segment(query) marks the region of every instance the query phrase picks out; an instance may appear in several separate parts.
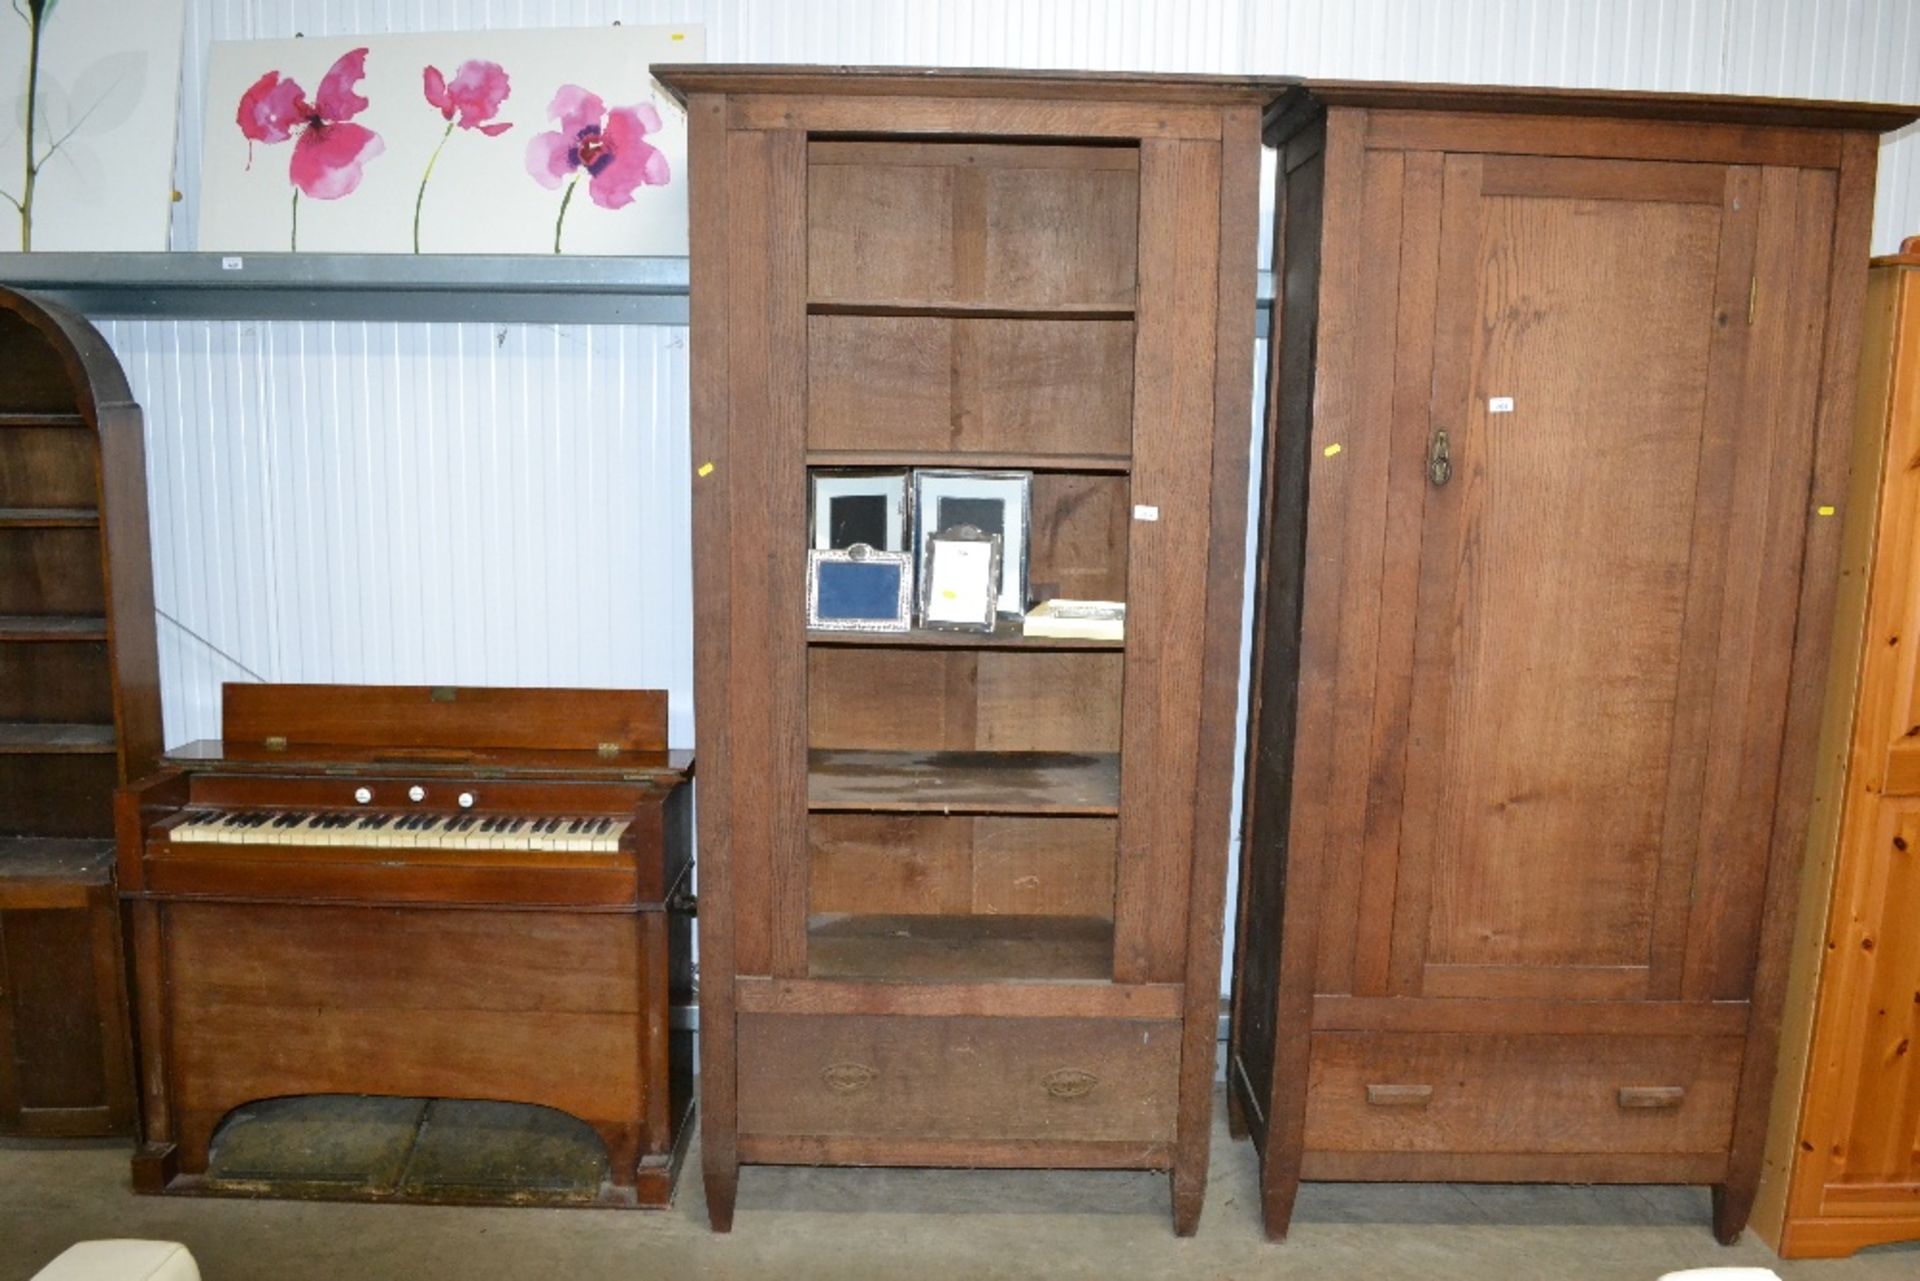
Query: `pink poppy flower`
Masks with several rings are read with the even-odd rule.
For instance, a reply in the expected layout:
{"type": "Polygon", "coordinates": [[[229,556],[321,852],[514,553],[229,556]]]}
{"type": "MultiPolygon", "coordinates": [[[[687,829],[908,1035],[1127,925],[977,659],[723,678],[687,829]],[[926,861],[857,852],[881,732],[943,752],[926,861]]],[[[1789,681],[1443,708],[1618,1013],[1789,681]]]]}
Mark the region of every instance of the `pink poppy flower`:
{"type": "Polygon", "coordinates": [[[548,115],[559,122],[559,130],[537,134],[530,140],[526,162],[530,173],[542,186],[555,190],[571,176],[576,182],[582,169],[589,175],[589,195],[602,208],[619,209],[631,203],[638,186],[667,184],[671,177],[665,155],[644,140],[648,134],[659,132],[662,126],[658,112],[650,102],[607,110],[601,98],[576,85],[563,85],[549,106],[548,115]]]}
{"type": "Polygon", "coordinates": [[[363,126],[348,122],[369,104],[353,86],[365,76],[366,47],[344,54],[326,73],[311,103],[298,83],[281,77],[277,70],[267,72],[243,94],[235,119],[249,142],[280,143],[298,135],[288,173],[292,184],[311,198],[334,200],[352,193],[364,178],[364,164],[385,150],[381,137],[363,126]]]}
{"type": "Polygon", "coordinates": [[[463,129],[477,129],[489,136],[497,136],[512,128],[510,123],[484,123],[492,120],[511,91],[509,77],[498,63],[475,59],[462,64],[451,82],[447,81],[436,66],[425,66],[423,76],[426,101],[441,111],[444,119],[453,122],[458,113],[457,125],[463,129]]]}

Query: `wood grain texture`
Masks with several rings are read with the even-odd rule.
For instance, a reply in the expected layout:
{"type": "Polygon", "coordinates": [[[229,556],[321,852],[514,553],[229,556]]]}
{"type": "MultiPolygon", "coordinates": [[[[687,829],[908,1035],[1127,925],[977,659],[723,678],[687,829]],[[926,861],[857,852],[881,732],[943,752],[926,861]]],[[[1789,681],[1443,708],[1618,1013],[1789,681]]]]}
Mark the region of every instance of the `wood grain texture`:
{"type": "Polygon", "coordinates": [[[1070,752],[1113,753],[1120,749],[1122,655],[1118,653],[897,649],[867,652],[850,648],[814,647],[808,653],[809,748],[892,751],[1070,752]]]}
{"type": "MultiPolygon", "coordinates": [[[[916,143],[875,143],[866,144],[857,160],[833,149],[811,169],[807,192],[809,297],[819,303],[881,301],[928,306],[955,303],[1044,308],[1058,305],[1127,308],[1134,306],[1137,275],[1134,234],[1140,178],[1131,167],[1092,167],[1058,148],[974,147],[947,149],[916,143]],[[1058,159],[1056,164],[1034,163],[1041,156],[1058,159]]],[[[982,351],[980,371],[956,369],[956,376],[991,369],[982,351]]]]}
{"type": "MultiPolygon", "coordinates": [[[[1856,735],[1863,750],[1862,777],[1871,775],[1893,718],[1885,687],[1888,654],[1899,654],[1899,646],[1867,648],[1868,631],[1886,632],[1885,619],[1903,616],[1904,574],[1875,583],[1875,548],[1883,542],[1890,552],[1902,546],[1911,507],[1902,466],[1887,467],[1901,421],[1891,417],[1904,273],[1876,269],[1869,273],[1850,473],[1844,511],[1831,660],[1820,734],[1790,972],[1784,999],[1779,1053],[1760,1179],[1751,1218],[1756,1231],[1779,1253],[1788,1230],[1817,1218],[1818,1206],[1797,1205],[1789,1221],[1795,1182],[1819,1186],[1819,1180],[1797,1167],[1802,1116],[1831,1124],[1834,1102],[1829,1091],[1811,1086],[1820,989],[1855,960],[1852,954],[1836,954],[1828,967],[1828,921],[1847,892],[1843,880],[1860,873],[1842,871],[1842,824],[1857,805],[1849,780],[1856,735]],[[1875,666],[1878,689],[1870,698],[1862,698],[1869,661],[1875,666]]],[[[1883,777],[1874,790],[1887,796],[1883,777]]]]}
{"type": "MultiPolygon", "coordinates": [[[[8,616],[0,667],[0,834],[33,838],[104,838],[113,833],[113,788],[152,768],[160,748],[160,716],[141,420],[123,372],[99,332],[75,312],[0,288],[0,509],[0,615],[8,616]]],[[[0,1132],[74,1137],[128,1132],[135,1118],[127,1002],[110,865],[49,870],[42,840],[0,840],[0,970],[0,1059],[0,1132]]]]}
{"type": "Polygon", "coordinates": [[[1174,1190],[1176,1234],[1189,1235],[1198,1228],[1209,1165],[1219,1004],[1216,991],[1201,977],[1220,972],[1227,852],[1231,842],[1232,756],[1235,746],[1244,599],[1244,557],[1229,535],[1245,526],[1250,461],[1246,441],[1252,374],[1252,278],[1245,266],[1254,258],[1259,216],[1259,113],[1251,108],[1237,108],[1223,115],[1219,187],[1220,255],[1216,275],[1217,288],[1210,530],[1202,683],[1184,976],[1189,976],[1183,1031],[1174,1190]]]}
{"type": "Polygon", "coordinates": [[[1009,452],[1069,455],[1129,453],[1134,333],[1132,321],[812,314],[809,318],[808,447],[813,450],[899,450],[991,455],[1009,452]]]}
{"type": "Polygon", "coordinates": [[[1742,1042],[1739,1037],[1632,1039],[1574,1035],[1550,1037],[1316,1032],[1308,1094],[1307,1144],[1314,1151],[1513,1153],[1536,1155],[1593,1152],[1658,1153],[1717,1153],[1725,1150],[1731,1129],[1742,1042]],[[1682,1090],[1678,1106],[1653,1108],[1621,1104],[1621,1090],[1682,1090]],[[1376,1086],[1426,1091],[1426,1101],[1418,1108],[1386,1105],[1368,1093],[1376,1086]]]}
{"type": "Polygon", "coordinates": [[[704,971],[699,988],[700,1115],[703,1180],[713,1230],[730,1230],[738,1181],[736,1059],[734,1000],[736,918],[740,910],[733,871],[732,666],[732,451],[730,312],[732,308],[730,175],[725,96],[700,92],[688,102],[690,156],[698,157],[689,174],[689,205],[699,214],[690,221],[690,426],[694,595],[696,740],[710,760],[698,782],[699,895],[707,901],[698,932],[704,971]]]}
{"type": "Polygon", "coordinates": [[[1205,618],[1206,563],[1211,515],[1211,449],[1193,446],[1212,439],[1219,256],[1220,148],[1201,143],[1143,143],[1140,180],[1140,272],[1135,390],[1133,503],[1158,508],[1156,521],[1133,520],[1129,540],[1128,646],[1121,759],[1123,805],[1116,890],[1116,980],[1178,981],[1184,969],[1203,656],[1195,620],[1205,618]]]}
{"type": "Polygon", "coordinates": [[[223,689],[222,737],[237,743],[258,743],[273,735],[293,742],[392,749],[416,747],[511,748],[595,751],[605,742],[625,750],[658,751],[666,749],[666,695],[657,690],[530,689],[229,683],[223,689]]]}
{"type": "MultiPolygon", "coordinates": [[[[728,1085],[743,1122],[708,1191],[731,1203],[737,1159],[1031,1163],[1173,1169],[1176,1230],[1198,1219],[1210,1079],[1237,632],[1252,271],[1223,272],[1222,254],[1252,267],[1257,92],[1229,111],[1216,86],[1185,97],[1163,78],[1090,93],[1084,79],[987,76],[842,80],[672,71],[688,85],[733,85],[705,140],[726,156],[725,222],[726,296],[710,323],[727,337],[729,374],[712,385],[735,479],[718,583],[727,613],[723,645],[697,637],[703,664],[724,663],[727,862],[725,992],[753,991],[754,1019],[906,1017],[957,1032],[976,1019],[987,1042],[1081,1012],[1102,1026],[1138,1011],[1136,992],[1156,1014],[1153,1063],[1093,1092],[1155,1090],[1153,1130],[1062,1138],[1046,1118],[1016,1107],[997,1134],[952,1138],[910,1109],[894,1132],[840,1132],[808,1112],[779,1134],[744,1123],[747,1107],[800,1108],[800,1084],[728,1085]],[[1066,648],[916,634],[870,643],[812,636],[803,669],[784,650],[783,546],[804,547],[803,512],[788,508],[787,467],[920,467],[946,464],[1032,470],[1029,595],[1127,600],[1133,617],[1124,644],[1066,648]],[[775,203],[762,196],[770,137],[805,137],[805,192],[775,203]],[[784,806],[782,776],[767,766],[790,731],[809,747],[805,829],[784,806]],[[796,210],[806,236],[790,244],[768,228],[796,210]],[[792,322],[801,336],[769,360],[770,332],[792,322]],[[800,404],[801,432],[789,437],[785,397],[800,404]]],[[[945,1070],[908,1045],[904,1065],[938,1100],[945,1070]]],[[[1071,1104],[1089,1085],[1063,1068],[1047,1098],[1071,1104]]],[[[703,743],[711,703],[700,685],[703,743]]]]}
{"type": "Polygon", "coordinates": [[[1543,115],[1462,114],[1415,110],[1376,110],[1366,144],[1373,148],[1610,159],[1614,158],[1689,163],[1724,164],[1744,163],[1832,168],[1839,162],[1837,135],[1806,129],[1707,124],[1675,121],[1575,120],[1543,115]]]}
{"type": "MultiPolygon", "coordinates": [[[[666,1204],[690,1112],[691,1044],[669,1028],[668,1004],[691,996],[686,919],[661,900],[689,881],[691,850],[686,789],[621,777],[617,761],[600,767],[627,795],[629,823],[618,851],[553,860],[552,853],[230,843],[173,845],[169,835],[193,800],[195,774],[220,768],[202,760],[121,790],[116,807],[125,907],[133,925],[145,1113],[135,1184],[144,1191],[188,1191],[205,1172],[209,1138],[226,1112],[249,1101],[300,1094],[345,1093],[504,1100],[556,1107],[589,1123],[606,1141],[617,1205],[666,1204]],[[593,1070],[555,1072],[556,1044],[593,1070]]],[[[95,963],[117,980],[121,964],[116,912],[108,905],[95,963]]],[[[246,779],[262,813],[289,808],[270,793],[276,779],[246,779]]],[[[566,784],[547,784],[545,815],[569,793],[566,784]]]]}
{"type": "Polygon", "coordinates": [[[845,813],[812,815],[809,822],[811,913],[956,914],[1087,916],[1112,920],[1116,823],[1111,819],[931,816],[845,813]]]}
{"type": "Polygon", "coordinates": [[[990,1141],[1028,1140],[1166,1143],[1173,1137],[1179,1050],[1178,1024],[1139,1021],[776,1015],[741,1014],[741,1130],[743,1135],[990,1141]]]}
{"type": "MultiPolygon", "coordinates": [[[[1826,407],[1850,398],[1851,314],[1867,142],[1845,131],[1856,115],[1687,101],[1544,95],[1497,104],[1474,93],[1392,86],[1304,90],[1269,119],[1269,141],[1283,147],[1283,239],[1302,178],[1326,177],[1310,243],[1324,235],[1315,309],[1292,306],[1292,254],[1276,255],[1282,273],[1269,406],[1298,405],[1293,448],[1308,468],[1302,608],[1268,582],[1258,592],[1242,918],[1230,1056],[1234,1124],[1260,1142],[1267,1230],[1283,1234],[1299,1177],[1711,1181],[1723,1240],[1744,1221],[1772,1066],[1795,864],[1805,825],[1840,523],[1816,514],[1845,504],[1845,461],[1826,407]],[[1369,1130],[1371,1150],[1332,1151],[1305,1134],[1307,1029],[1320,1036],[1440,1039],[1470,1055],[1525,1042],[1506,1085],[1458,1103],[1449,1131],[1369,1130]],[[1716,1045],[1712,1082],[1636,1080],[1570,1086],[1600,1062],[1657,1067],[1691,1043],[1716,1045]],[[1617,1143],[1623,1127],[1693,1117],[1665,1149],[1617,1143]],[[1264,668],[1298,618],[1298,684],[1264,668]],[[1426,477],[1427,452],[1444,430],[1453,467],[1443,484],[1426,477]],[[1266,725],[1279,692],[1298,693],[1284,734],[1266,725]],[[1575,1047],[1592,1036],[1612,1047],[1586,1063],[1575,1047]]],[[[1268,481],[1263,543],[1287,545],[1301,492],[1268,481]]],[[[1409,1084],[1365,1075],[1360,1064],[1342,1127],[1369,1127],[1365,1087],[1409,1084]]],[[[1378,1109],[1401,1119],[1433,1116],[1444,1082],[1424,1105],[1378,1109]]],[[[1886,1204],[1863,1192],[1863,1220],[1886,1204]]]]}
{"type": "MultiPolygon", "coordinates": [[[[1835,306],[1824,357],[1813,502],[1842,486],[1849,433],[1868,447],[1855,466],[1867,464],[1877,438],[1885,440],[1877,519],[1870,495],[1847,519],[1877,524],[1862,644],[1835,650],[1838,667],[1860,666],[1852,734],[1842,721],[1828,723],[1849,742],[1830,906],[1820,930],[1802,943],[1820,949],[1819,989],[1790,1169],[1769,1172],[1785,1182],[1782,1210],[1764,1222],[1786,1255],[1844,1253],[1871,1243],[1919,1235],[1920,1083],[1909,1059],[1920,959],[1903,919],[1920,893],[1908,850],[1919,836],[1911,802],[1891,795],[1892,753],[1912,732],[1915,667],[1908,642],[1914,632],[1912,455],[1920,401],[1914,390],[1911,271],[1898,267],[1877,269],[1873,311],[1862,306],[1864,281],[1844,264],[1857,263],[1871,152],[1867,139],[1849,139],[1850,160],[1867,167],[1840,171],[1830,281],[1835,306]],[[1855,316],[1872,316],[1861,366],[1864,385],[1855,432],[1850,353],[1861,337],[1855,316]],[[1849,1202],[1849,1188],[1881,1188],[1849,1202]]],[[[1808,824],[1807,801],[1789,795],[1785,777],[1811,775],[1818,757],[1810,740],[1819,711],[1820,675],[1800,667],[1809,649],[1823,668],[1827,644],[1846,635],[1844,613],[1833,635],[1804,628],[1796,640],[1794,695],[1774,849],[1762,936],[1785,949],[1799,847],[1782,848],[1808,824]]],[[[1773,1058],[1768,1039],[1768,1061],[1749,1084],[1757,1096],[1743,1105],[1728,1184],[1717,1205],[1722,1233],[1737,1232],[1760,1184],[1773,1058]]],[[[1810,520],[1803,607],[1832,607],[1831,566],[1841,535],[1834,520],[1810,520]]],[[[1776,1030],[1787,985],[1786,957],[1765,954],[1754,988],[1776,1030]]]]}

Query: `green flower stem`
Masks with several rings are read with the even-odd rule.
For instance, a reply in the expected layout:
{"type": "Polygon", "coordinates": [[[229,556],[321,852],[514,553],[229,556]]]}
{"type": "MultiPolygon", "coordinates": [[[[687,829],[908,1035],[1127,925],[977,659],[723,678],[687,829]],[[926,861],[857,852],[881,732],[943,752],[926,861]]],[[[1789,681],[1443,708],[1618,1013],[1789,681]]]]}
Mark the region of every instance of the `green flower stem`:
{"type": "Polygon", "coordinates": [[[299,198],[300,192],[296,186],[292,196],[292,212],[290,246],[290,251],[297,251],[298,219],[299,198]]]}
{"type": "Polygon", "coordinates": [[[570,201],[578,182],[577,175],[569,184],[563,198],[556,223],[553,251],[556,255],[562,253],[561,240],[562,228],[570,201]]]}
{"type": "Polygon", "coordinates": [[[24,187],[19,204],[21,212],[21,248],[23,252],[31,250],[31,220],[37,172],[34,156],[34,133],[37,110],[37,90],[41,41],[41,20],[44,15],[36,11],[28,16],[30,26],[24,145],[24,187]]]}
{"type": "Polygon", "coordinates": [[[449,120],[442,137],[431,156],[423,174],[416,198],[413,222],[413,250],[415,254],[421,253],[421,239],[420,232],[422,208],[427,184],[439,156],[455,126],[455,121],[449,120]]]}

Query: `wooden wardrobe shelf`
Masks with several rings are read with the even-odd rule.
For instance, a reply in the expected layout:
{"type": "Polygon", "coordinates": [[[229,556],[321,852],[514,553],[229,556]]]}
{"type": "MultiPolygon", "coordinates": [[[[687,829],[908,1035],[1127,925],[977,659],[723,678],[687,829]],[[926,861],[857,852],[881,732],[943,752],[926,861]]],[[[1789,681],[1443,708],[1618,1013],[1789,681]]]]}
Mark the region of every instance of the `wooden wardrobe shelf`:
{"type": "Polygon", "coordinates": [[[0,428],[15,427],[90,427],[89,420],[81,414],[49,411],[0,411],[0,428]]]}
{"type": "Polygon", "coordinates": [[[0,754],[113,754],[116,750],[116,730],[111,724],[95,724],[8,722],[0,724],[0,754]]]}
{"type": "Polygon", "coordinates": [[[814,750],[809,758],[808,807],[811,811],[909,812],[955,814],[1047,815],[1116,815],[1119,810],[1119,755],[1042,752],[878,752],[814,750]]]}
{"type": "Polygon", "coordinates": [[[1112,978],[1113,927],[1111,921],[1090,917],[1002,915],[834,915],[814,915],[808,922],[809,977],[817,978],[954,982],[1004,980],[1097,981],[1112,978]]]}
{"type": "Polygon", "coordinates": [[[13,836],[0,838],[0,880],[46,879],[103,885],[111,885],[115,842],[103,839],[69,839],[13,836]]]}
{"type": "Polygon", "coordinates": [[[815,449],[806,452],[806,465],[810,468],[906,468],[929,467],[966,469],[1125,474],[1132,470],[1132,457],[1122,454],[1076,454],[989,452],[815,449]]]}
{"type": "Polygon", "coordinates": [[[1006,319],[1108,320],[1127,321],[1135,318],[1133,307],[1094,303],[1009,304],[982,302],[935,302],[896,300],[825,300],[809,302],[808,313],[815,315],[835,315],[1006,319]]]}
{"type": "Polygon", "coordinates": [[[76,641],[89,642],[104,641],[107,637],[107,619],[97,616],[52,615],[0,615],[0,641],[76,641]]]}
{"type": "Polygon", "coordinates": [[[97,510],[82,508],[0,507],[0,528],[85,528],[98,526],[99,518],[97,510]]]}
{"type": "Polygon", "coordinates": [[[898,647],[940,649],[1014,649],[1118,652],[1124,650],[1124,641],[1072,638],[1026,637],[1018,623],[1003,623],[991,633],[915,628],[905,632],[886,633],[812,630],[806,634],[810,645],[854,647],[898,647]]]}

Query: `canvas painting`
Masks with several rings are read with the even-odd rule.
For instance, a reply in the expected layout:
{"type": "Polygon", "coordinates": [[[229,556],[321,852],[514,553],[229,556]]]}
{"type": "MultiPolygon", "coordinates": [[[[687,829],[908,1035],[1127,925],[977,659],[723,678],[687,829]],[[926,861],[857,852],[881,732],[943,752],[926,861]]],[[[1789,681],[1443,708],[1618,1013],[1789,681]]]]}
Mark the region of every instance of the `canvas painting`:
{"type": "Polygon", "coordinates": [[[85,251],[165,251],[169,245],[185,0],[7,0],[0,11],[0,171],[0,250],[85,251]]]}
{"type": "Polygon", "coordinates": [[[687,252],[685,116],[651,78],[652,63],[703,60],[701,27],[615,26],[550,30],[509,30],[215,43],[209,62],[198,242],[202,251],[679,255],[687,252]]]}

